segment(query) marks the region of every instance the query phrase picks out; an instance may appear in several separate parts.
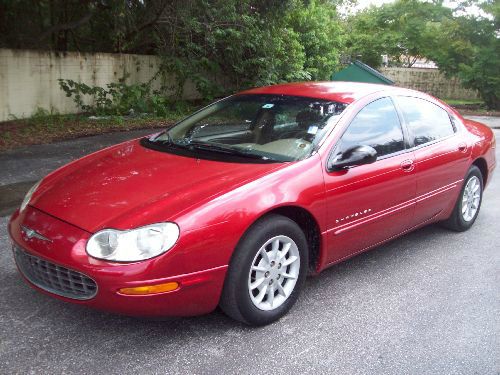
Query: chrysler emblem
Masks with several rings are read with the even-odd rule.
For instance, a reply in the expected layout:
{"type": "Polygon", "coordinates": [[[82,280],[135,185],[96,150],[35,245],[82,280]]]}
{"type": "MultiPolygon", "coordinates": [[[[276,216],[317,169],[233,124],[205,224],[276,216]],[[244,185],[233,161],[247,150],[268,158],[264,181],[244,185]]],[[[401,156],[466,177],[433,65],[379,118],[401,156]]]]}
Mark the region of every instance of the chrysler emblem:
{"type": "Polygon", "coordinates": [[[32,229],[25,226],[21,225],[21,229],[22,231],[28,239],[36,238],[43,241],[47,241],[52,242],[51,240],[45,237],[36,231],[32,229]]]}

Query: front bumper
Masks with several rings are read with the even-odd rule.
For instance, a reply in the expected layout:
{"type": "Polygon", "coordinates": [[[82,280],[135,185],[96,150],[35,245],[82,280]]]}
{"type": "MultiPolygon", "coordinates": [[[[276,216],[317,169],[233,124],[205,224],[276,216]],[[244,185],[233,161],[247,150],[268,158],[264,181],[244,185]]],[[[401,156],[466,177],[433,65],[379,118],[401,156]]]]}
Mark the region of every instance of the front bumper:
{"type": "Polygon", "coordinates": [[[9,224],[9,234],[18,251],[23,251],[30,257],[54,268],[60,273],[61,269],[81,274],[95,281],[97,285],[96,293],[87,299],[68,298],[65,294],[58,293],[57,288],[46,288],[46,284],[33,282],[33,277],[23,274],[23,267],[18,267],[25,280],[34,288],[44,293],[68,302],[85,305],[96,309],[129,315],[154,317],[173,316],[188,316],[204,314],[214,310],[218,303],[228,265],[212,267],[191,272],[183,272],[179,274],[179,270],[186,270],[186,266],[174,250],[155,258],[140,262],[124,264],[106,262],[89,257],[85,250],[85,244],[91,234],[81,229],[53,217],[29,206],[23,213],[15,212],[9,224]],[[140,286],[161,284],[172,281],[179,283],[179,288],[169,292],[145,295],[126,295],[119,293],[120,289],[140,286]],[[28,238],[21,229],[21,225],[35,230],[50,241],[35,238],[28,238]]]}

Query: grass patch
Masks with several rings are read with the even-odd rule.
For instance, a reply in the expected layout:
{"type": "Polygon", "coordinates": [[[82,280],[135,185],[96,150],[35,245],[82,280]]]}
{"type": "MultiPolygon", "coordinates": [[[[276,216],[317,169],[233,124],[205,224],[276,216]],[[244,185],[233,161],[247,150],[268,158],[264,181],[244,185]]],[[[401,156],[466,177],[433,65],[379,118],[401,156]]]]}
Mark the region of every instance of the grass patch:
{"type": "Polygon", "coordinates": [[[161,117],[149,116],[132,117],[126,116],[107,116],[99,117],[80,114],[63,115],[45,110],[39,109],[29,119],[20,119],[14,118],[9,121],[0,123],[0,152],[23,146],[47,143],[68,139],[117,131],[125,131],[137,129],[160,129],[168,127],[191,113],[199,106],[195,105],[184,105],[172,111],[166,116],[161,117]]]}
{"type": "Polygon", "coordinates": [[[463,115],[468,116],[500,116],[500,111],[488,109],[486,105],[483,100],[479,99],[464,100],[462,99],[444,99],[443,101],[454,108],[463,115]]]}
{"type": "Polygon", "coordinates": [[[470,106],[485,107],[485,104],[483,100],[479,99],[468,99],[470,100],[464,99],[444,99],[443,101],[447,103],[448,105],[453,106],[470,106]]]}

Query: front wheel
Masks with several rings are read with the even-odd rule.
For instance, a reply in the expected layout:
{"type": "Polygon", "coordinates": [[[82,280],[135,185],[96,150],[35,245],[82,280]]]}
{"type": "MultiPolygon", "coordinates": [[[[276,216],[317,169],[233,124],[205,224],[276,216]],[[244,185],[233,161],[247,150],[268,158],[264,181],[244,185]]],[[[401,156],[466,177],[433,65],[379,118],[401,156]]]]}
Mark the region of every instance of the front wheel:
{"type": "Polygon", "coordinates": [[[242,238],[236,249],[231,260],[222,295],[220,305],[223,311],[232,318],[251,325],[263,325],[271,323],[286,314],[296,301],[306,277],[308,264],[308,249],[306,237],[298,225],[293,221],[280,215],[270,215],[255,223],[242,238]]]}
{"type": "Polygon", "coordinates": [[[483,177],[479,168],[474,165],[470,168],[465,180],[451,216],[445,221],[442,223],[448,228],[457,231],[464,231],[470,228],[476,220],[481,206],[483,189],[483,177]]]}

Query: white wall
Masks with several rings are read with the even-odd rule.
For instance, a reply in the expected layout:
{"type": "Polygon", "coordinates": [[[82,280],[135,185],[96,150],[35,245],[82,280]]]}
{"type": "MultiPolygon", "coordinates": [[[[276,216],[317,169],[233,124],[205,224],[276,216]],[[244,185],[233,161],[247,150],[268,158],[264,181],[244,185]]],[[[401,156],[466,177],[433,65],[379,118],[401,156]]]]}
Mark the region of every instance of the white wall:
{"type": "MultiPolygon", "coordinates": [[[[71,79],[75,81],[102,87],[111,82],[117,82],[126,72],[130,75],[126,82],[133,83],[143,83],[149,81],[157,71],[160,60],[155,56],[99,53],[87,54],[74,52],[62,53],[28,50],[20,50],[0,49],[0,121],[5,121],[14,117],[21,118],[31,116],[37,108],[54,109],[61,113],[76,113],[77,109],[71,98],[66,97],[66,93],[59,88],[58,78],[71,79]]],[[[195,99],[199,96],[193,85],[188,83],[184,88],[183,98],[188,99],[195,99]]]]}
{"type": "MultiPolygon", "coordinates": [[[[111,82],[116,82],[127,73],[131,76],[126,80],[130,83],[143,83],[149,81],[157,71],[160,61],[157,56],[98,53],[86,54],[74,52],[58,53],[41,51],[0,49],[0,121],[5,121],[14,117],[21,118],[31,116],[38,108],[53,109],[61,113],[74,113],[78,111],[72,100],[59,87],[58,78],[71,79],[75,81],[102,87],[111,82]]],[[[427,92],[441,98],[470,99],[478,97],[476,92],[464,89],[456,79],[447,79],[435,69],[384,68],[380,71],[399,85],[427,92]]],[[[184,86],[183,99],[194,99],[199,97],[194,85],[189,82],[184,86]]],[[[231,87],[224,77],[219,77],[219,82],[226,87],[231,87]]]]}

